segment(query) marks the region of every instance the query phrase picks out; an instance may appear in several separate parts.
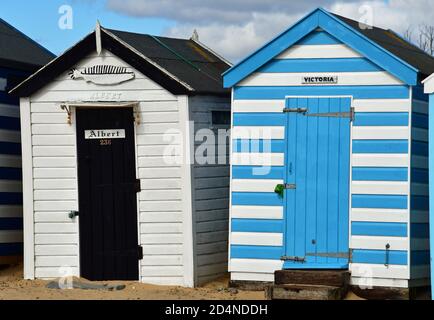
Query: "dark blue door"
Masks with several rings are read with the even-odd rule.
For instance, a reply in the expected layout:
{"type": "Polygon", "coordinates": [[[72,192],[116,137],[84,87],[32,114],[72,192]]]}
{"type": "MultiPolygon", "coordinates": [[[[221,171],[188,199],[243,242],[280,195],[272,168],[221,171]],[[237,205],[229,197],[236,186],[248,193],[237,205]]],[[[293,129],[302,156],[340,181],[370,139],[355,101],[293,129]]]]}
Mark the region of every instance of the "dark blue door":
{"type": "Polygon", "coordinates": [[[286,138],[287,142],[286,167],[286,178],[287,188],[285,192],[285,219],[286,223],[284,269],[343,269],[348,268],[349,258],[349,195],[350,173],[350,127],[352,115],[351,98],[327,98],[288,98],[286,102],[287,120],[286,138]]]}

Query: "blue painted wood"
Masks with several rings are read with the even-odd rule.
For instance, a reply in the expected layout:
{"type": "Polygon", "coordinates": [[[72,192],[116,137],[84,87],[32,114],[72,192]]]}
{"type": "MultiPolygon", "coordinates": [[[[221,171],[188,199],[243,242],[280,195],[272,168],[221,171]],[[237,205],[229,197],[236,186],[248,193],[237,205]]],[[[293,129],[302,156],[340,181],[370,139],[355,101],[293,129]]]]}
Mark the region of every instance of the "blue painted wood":
{"type": "Polygon", "coordinates": [[[20,119],[18,118],[8,117],[0,116],[0,129],[9,130],[19,131],[20,129],[20,119]]]}
{"type": "Polygon", "coordinates": [[[282,52],[296,43],[302,38],[317,28],[320,27],[336,38],[382,67],[409,85],[417,85],[417,69],[397,57],[375,43],[357,31],[335,16],[330,14],[322,9],[316,9],[292,27],[252,54],[224,73],[224,87],[231,87],[259,68],[282,52]]]}
{"type": "Polygon", "coordinates": [[[321,86],[293,86],[289,87],[273,86],[257,86],[259,87],[251,86],[247,87],[235,87],[234,92],[234,100],[283,100],[287,96],[340,96],[344,95],[352,96],[356,99],[409,99],[409,88],[406,86],[321,86]]]}
{"type": "Polygon", "coordinates": [[[429,223],[412,223],[410,226],[410,234],[412,238],[428,239],[429,237],[429,223]]]}
{"type": "Polygon", "coordinates": [[[428,156],[429,152],[429,147],[428,143],[419,141],[413,141],[412,144],[412,154],[415,155],[424,156],[428,156]]]}
{"type": "MultiPolygon", "coordinates": [[[[289,113],[287,129],[287,170],[286,175],[287,183],[296,183],[296,190],[286,190],[285,199],[285,255],[290,256],[306,257],[307,261],[303,264],[303,268],[333,267],[348,268],[348,262],[343,259],[316,257],[315,253],[337,252],[341,250],[348,253],[349,185],[350,125],[350,120],[343,118],[307,117],[303,114],[289,113]]],[[[308,108],[310,113],[327,112],[348,112],[351,105],[351,98],[288,98],[287,107],[295,108],[303,106],[308,108]]],[[[299,264],[289,262],[284,264],[284,268],[299,268],[299,264]]]]}
{"type": "Polygon", "coordinates": [[[278,166],[232,166],[232,178],[235,179],[284,179],[284,167],[278,166]]]}
{"type": "Polygon", "coordinates": [[[407,200],[408,202],[407,196],[389,195],[352,195],[352,208],[363,208],[386,209],[407,209],[408,205],[407,200]]]}
{"type": "Polygon", "coordinates": [[[383,264],[387,263],[393,265],[407,265],[408,255],[407,251],[397,251],[389,250],[391,251],[381,250],[362,250],[356,249],[358,250],[353,250],[352,255],[352,262],[355,263],[378,264],[383,264]]]}
{"type": "Polygon", "coordinates": [[[412,210],[419,210],[428,211],[429,209],[429,197],[425,196],[416,196],[412,195],[410,201],[411,204],[410,205],[412,210]]]}
{"type": "Polygon", "coordinates": [[[15,180],[13,181],[21,180],[22,178],[22,169],[20,168],[0,168],[0,180],[15,180]]]}
{"type": "Polygon", "coordinates": [[[384,236],[403,237],[407,237],[408,234],[407,229],[407,223],[391,223],[369,222],[352,222],[351,227],[352,235],[367,236],[384,236]]]}
{"type": "Polygon", "coordinates": [[[0,92],[0,104],[17,105],[19,105],[19,98],[15,97],[12,96],[5,92],[1,91],[0,92]]]}
{"type": "Polygon", "coordinates": [[[278,220],[256,219],[232,219],[231,226],[231,232],[250,232],[271,233],[283,233],[283,220],[278,220]]]}
{"type": "Polygon", "coordinates": [[[10,256],[21,255],[23,252],[23,243],[0,243],[0,256],[10,256]]]}
{"type": "Polygon", "coordinates": [[[408,140],[353,140],[353,147],[352,151],[357,154],[360,153],[373,153],[400,154],[404,154],[408,153],[409,145],[408,140]]]}
{"type": "Polygon", "coordinates": [[[22,205],[23,201],[23,198],[22,193],[2,192],[0,192],[0,205],[22,205]]]}
{"type": "Polygon", "coordinates": [[[356,113],[355,117],[354,126],[409,126],[409,113],[356,113]]]}
{"type": "Polygon", "coordinates": [[[408,181],[408,168],[396,168],[362,167],[353,167],[352,172],[352,180],[355,181],[408,181]]]}
{"type": "Polygon", "coordinates": [[[0,230],[22,230],[23,226],[23,219],[21,218],[0,218],[0,230]]]}
{"type": "Polygon", "coordinates": [[[236,126],[284,126],[286,121],[285,115],[282,108],[282,113],[233,113],[233,125],[236,126]]]}
{"type": "Polygon", "coordinates": [[[15,155],[21,155],[22,152],[21,145],[20,143],[2,142],[0,142],[0,154],[15,155]]]}
{"type": "Polygon", "coordinates": [[[412,168],[411,171],[411,181],[414,183],[428,184],[429,182],[429,170],[422,169],[416,168],[412,168]]]}
{"type": "Polygon", "coordinates": [[[251,140],[237,139],[233,141],[233,152],[236,153],[285,153],[285,144],[284,140],[251,140]]]}
{"type": "Polygon", "coordinates": [[[383,71],[383,69],[365,58],[329,58],[327,59],[276,59],[271,61],[257,71],[261,73],[288,73],[319,72],[370,72],[383,71]]]}
{"type": "Polygon", "coordinates": [[[236,192],[232,192],[232,205],[240,205],[263,206],[283,206],[283,201],[281,197],[275,193],[258,193],[236,192]]]}
{"type": "MultiPolygon", "coordinates": [[[[283,248],[280,246],[249,246],[235,245],[231,245],[231,259],[261,259],[280,260],[283,255],[283,248]]],[[[256,270],[252,270],[253,273],[256,270]]]]}
{"type": "Polygon", "coordinates": [[[422,251],[411,251],[410,256],[411,254],[411,264],[412,266],[423,265],[429,265],[430,263],[430,251],[428,250],[424,250],[422,251]]]}
{"type": "Polygon", "coordinates": [[[429,122],[428,115],[417,113],[413,113],[412,116],[412,126],[418,128],[428,129],[429,125],[429,122]]]}
{"type": "Polygon", "coordinates": [[[323,31],[315,31],[302,38],[298,43],[297,41],[296,45],[327,45],[342,44],[342,42],[338,40],[328,33],[323,31]]]}
{"type": "Polygon", "coordinates": [[[428,102],[429,100],[429,95],[424,93],[424,89],[422,85],[419,83],[417,86],[413,87],[413,99],[416,100],[428,102]]]}
{"type": "MultiPolygon", "coordinates": [[[[434,255],[434,189],[433,184],[430,183],[429,194],[429,207],[430,235],[430,258],[431,282],[432,298],[434,301],[434,263],[432,262],[434,255]]],[[[429,164],[430,168],[434,168],[434,130],[429,130],[429,164]]],[[[434,112],[429,112],[429,127],[434,128],[434,112]]],[[[434,94],[431,94],[429,98],[429,110],[434,110],[434,94]]],[[[429,177],[430,181],[434,181],[434,170],[429,170],[429,177]]]]}

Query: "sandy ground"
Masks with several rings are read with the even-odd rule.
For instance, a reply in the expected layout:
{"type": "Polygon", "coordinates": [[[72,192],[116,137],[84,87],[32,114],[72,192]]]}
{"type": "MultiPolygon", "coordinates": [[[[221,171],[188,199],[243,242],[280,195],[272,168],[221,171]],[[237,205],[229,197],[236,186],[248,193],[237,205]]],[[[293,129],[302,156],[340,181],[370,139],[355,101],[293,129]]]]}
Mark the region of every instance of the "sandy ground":
{"type": "Polygon", "coordinates": [[[23,280],[22,265],[18,265],[13,267],[5,269],[0,269],[0,300],[205,300],[264,300],[264,292],[241,291],[228,288],[228,279],[224,278],[213,282],[203,287],[193,289],[177,287],[161,286],[148,285],[136,282],[104,282],[104,284],[122,284],[127,285],[125,289],[118,291],[107,291],[85,290],[76,289],[72,290],[49,289],[45,287],[50,281],[34,280],[36,281],[23,280]]]}

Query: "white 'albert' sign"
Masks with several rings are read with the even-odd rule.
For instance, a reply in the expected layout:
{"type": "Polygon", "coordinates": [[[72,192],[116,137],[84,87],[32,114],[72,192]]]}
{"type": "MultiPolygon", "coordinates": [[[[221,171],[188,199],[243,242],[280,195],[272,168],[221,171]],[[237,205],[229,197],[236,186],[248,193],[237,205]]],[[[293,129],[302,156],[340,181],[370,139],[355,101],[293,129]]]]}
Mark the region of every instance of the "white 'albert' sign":
{"type": "Polygon", "coordinates": [[[125,139],[126,135],[125,133],[125,129],[96,129],[94,130],[85,130],[85,138],[86,140],[99,139],[125,139]]]}

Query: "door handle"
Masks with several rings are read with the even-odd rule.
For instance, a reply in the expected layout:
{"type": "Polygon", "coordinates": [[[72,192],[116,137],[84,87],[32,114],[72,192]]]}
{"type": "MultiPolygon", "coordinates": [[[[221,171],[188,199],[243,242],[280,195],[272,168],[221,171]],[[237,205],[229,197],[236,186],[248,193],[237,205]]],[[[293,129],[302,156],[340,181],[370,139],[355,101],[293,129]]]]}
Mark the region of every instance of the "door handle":
{"type": "Polygon", "coordinates": [[[79,212],[77,211],[70,211],[68,215],[70,219],[74,219],[74,218],[79,216],[79,212]]]}

